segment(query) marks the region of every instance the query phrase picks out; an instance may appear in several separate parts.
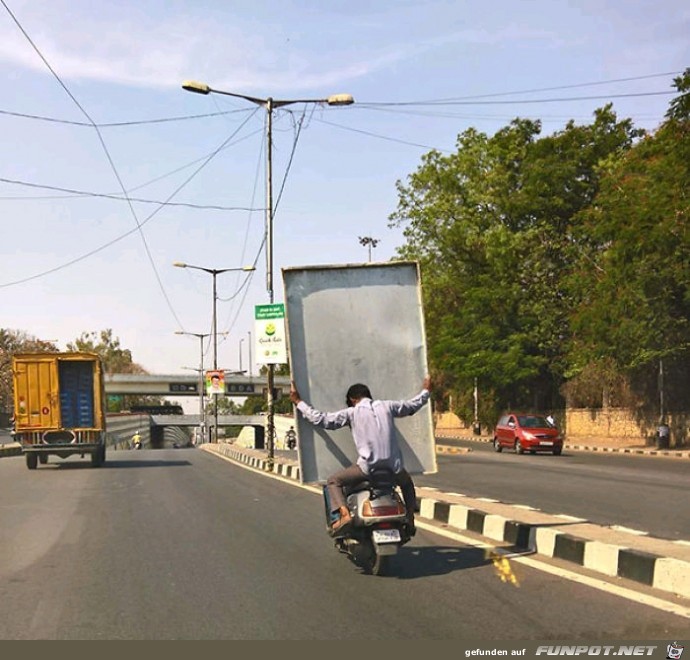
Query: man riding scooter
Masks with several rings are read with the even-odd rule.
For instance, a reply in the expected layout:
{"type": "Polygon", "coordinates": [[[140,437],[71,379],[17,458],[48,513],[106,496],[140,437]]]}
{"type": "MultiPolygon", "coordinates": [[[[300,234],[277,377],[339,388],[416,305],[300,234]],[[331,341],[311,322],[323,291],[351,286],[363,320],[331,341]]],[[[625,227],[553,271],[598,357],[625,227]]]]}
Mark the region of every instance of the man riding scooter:
{"type": "Polygon", "coordinates": [[[315,426],[330,430],[350,426],[358,456],[356,463],[333,474],[326,481],[333,514],[340,514],[332,526],[332,532],[340,531],[352,521],[342,488],[366,481],[370,472],[377,468],[388,468],[395,473],[397,483],[401,489],[407,512],[410,535],[415,535],[414,514],[416,506],[416,494],[414,484],[409,474],[404,468],[402,454],[395,435],[394,418],[414,415],[430,398],[431,378],[425,377],[421,391],[413,399],[396,401],[373,399],[369,387],[360,383],[353,385],[348,389],[346,397],[347,408],[334,412],[319,412],[302,399],[293,380],[291,384],[290,398],[305,419],[315,426]]]}

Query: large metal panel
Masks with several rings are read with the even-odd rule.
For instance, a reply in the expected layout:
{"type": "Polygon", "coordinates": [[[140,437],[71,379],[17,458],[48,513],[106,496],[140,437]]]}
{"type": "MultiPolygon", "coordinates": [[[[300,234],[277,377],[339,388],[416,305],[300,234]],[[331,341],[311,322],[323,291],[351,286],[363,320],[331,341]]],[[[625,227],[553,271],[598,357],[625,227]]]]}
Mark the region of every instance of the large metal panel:
{"type": "MultiPolygon", "coordinates": [[[[418,393],[428,372],[419,269],[412,261],[375,264],[293,267],[282,269],[285,293],[289,356],[292,374],[302,398],[320,411],[333,411],[346,407],[345,395],[349,386],[357,382],[368,384],[374,398],[398,400],[411,398],[418,393]]],[[[324,482],[331,473],[354,462],[357,456],[349,428],[333,431],[317,430],[296,413],[302,482],[324,482]]],[[[412,474],[437,472],[431,406],[429,402],[414,416],[396,419],[396,426],[406,468],[412,474]]]]}

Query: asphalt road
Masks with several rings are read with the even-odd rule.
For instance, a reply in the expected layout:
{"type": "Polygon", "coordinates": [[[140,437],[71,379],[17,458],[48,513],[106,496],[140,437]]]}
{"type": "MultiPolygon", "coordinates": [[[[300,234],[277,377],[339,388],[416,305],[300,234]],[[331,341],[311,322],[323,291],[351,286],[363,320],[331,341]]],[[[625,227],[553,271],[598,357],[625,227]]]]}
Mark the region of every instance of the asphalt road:
{"type": "MultiPolygon", "coordinates": [[[[548,454],[518,455],[505,450],[497,454],[489,443],[455,440],[456,445],[472,448],[472,452],[438,456],[438,474],[415,477],[415,483],[475,497],[489,497],[506,503],[532,506],[548,513],[582,517],[601,525],[619,525],[647,532],[653,536],[679,540],[690,540],[690,530],[687,513],[690,509],[690,459],[591,453],[565,449],[560,457],[548,454]]],[[[438,440],[442,444],[448,444],[447,440],[438,440]]]]}
{"type": "Polygon", "coordinates": [[[110,452],[105,467],[94,470],[85,458],[54,459],[31,473],[20,456],[0,460],[0,639],[299,639],[303,640],[500,639],[659,639],[667,642],[690,637],[690,620],[519,564],[512,564],[519,586],[502,581],[482,549],[422,529],[398,557],[397,574],[390,578],[364,575],[336,550],[325,532],[321,497],[296,485],[257,473],[197,449],[110,452]]]}

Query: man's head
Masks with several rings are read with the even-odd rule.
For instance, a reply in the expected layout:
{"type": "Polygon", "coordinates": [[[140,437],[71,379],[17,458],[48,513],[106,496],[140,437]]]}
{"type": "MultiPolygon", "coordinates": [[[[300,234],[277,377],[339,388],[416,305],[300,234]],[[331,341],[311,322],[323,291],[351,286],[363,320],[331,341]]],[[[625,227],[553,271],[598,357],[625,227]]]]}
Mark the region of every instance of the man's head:
{"type": "Polygon", "coordinates": [[[369,389],[365,384],[358,383],[351,386],[348,390],[346,396],[346,404],[348,407],[353,406],[361,399],[366,398],[372,399],[373,398],[369,389]]]}

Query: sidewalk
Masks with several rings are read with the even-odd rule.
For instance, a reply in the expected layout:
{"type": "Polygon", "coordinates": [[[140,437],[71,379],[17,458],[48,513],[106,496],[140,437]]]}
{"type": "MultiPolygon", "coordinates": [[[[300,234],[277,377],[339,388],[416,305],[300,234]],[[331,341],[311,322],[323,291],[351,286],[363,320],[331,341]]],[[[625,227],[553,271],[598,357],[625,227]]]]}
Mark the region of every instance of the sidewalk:
{"type": "MultiPolygon", "coordinates": [[[[572,443],[566,442],[563,446],[564,450],[597,452],[602,453],[611,453],[631,455],[638,455],[655,456],[677,458],[690,458],[690,447],[679,449],[670,448],[668,449],[660,449],[652,446],[640,445],[622,447],[611,443],[600,442],[586,442],[572,443]]],[[[471,442],[488,443],[492,443],[492,438],[484,436],[471,436],[447,434],[443,432],[437,432],[436,437],[438,443],[444,440],[458,440],[471,442]]],[[[447,449],[443,449],[442,453],[448,453],[447,449]]],[[[437,443],[437,450],[441,447],[437,443]]]]}
{"type": "MultiPolygon", "coordinates": [[[[674,541],[656,538],[617,528],[594,525],[583,519],[552,515],[529,507],[509,505],[494,500],[473,498],[429,488],[417,487],[420,510],[418,517],[456,530],[470,532],[518,551],[529,552],[570,563],[609,577],[627,580],[685,598],[690,598],[690,541],[674,541]]],[[[222,443],[201,445],[200,449],[227,457],[262,471],[269,471],[265,450],[256,450],[222,443]]],[[[273,473],[300,482],[299,466],[296,459],[275,456],[273,473]]],[[[472,449],[437,445],[438,453],[462,453],[472,449]]]]}

